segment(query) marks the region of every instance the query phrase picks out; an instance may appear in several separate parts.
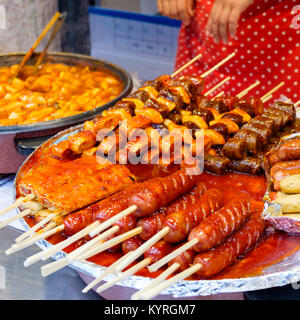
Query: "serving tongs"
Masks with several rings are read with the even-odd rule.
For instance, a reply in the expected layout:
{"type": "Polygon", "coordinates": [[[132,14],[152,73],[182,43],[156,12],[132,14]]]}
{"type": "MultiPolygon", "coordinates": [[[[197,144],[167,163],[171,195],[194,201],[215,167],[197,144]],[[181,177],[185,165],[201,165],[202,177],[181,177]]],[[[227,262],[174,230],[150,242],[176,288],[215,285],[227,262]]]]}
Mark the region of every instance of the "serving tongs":
{"type": "Polygon", "coordinates": [[[37,46],[38,46],[45,36],[51,29],[53,26],[53,29],[48,41],[46,44],[45,48],[43,50],[40,54],[34,67],[34,73],[36,73],[40,65],[43,60],[47,50],[61,27],[67,15],[67,12],[59,13],[61,12],[56,12],[52,18],[43,30],[33,45],[26,54],[23,59],[19,65],[14,77],[18,77],[27,61],[29,60],[37,46]]]}

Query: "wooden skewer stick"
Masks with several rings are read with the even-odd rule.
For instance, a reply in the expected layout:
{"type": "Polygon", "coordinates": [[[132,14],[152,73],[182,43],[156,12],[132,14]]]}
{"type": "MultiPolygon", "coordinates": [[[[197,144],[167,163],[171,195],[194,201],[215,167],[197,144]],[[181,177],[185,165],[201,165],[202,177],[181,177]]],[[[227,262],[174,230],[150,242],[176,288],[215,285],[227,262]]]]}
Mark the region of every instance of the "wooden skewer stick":
{"type": "MultiPolygon", "coordinates": [[[[66,266],[76,259],[76,257],[81,255],[82,253],[82,246],[73,251],[64,258],[46,265],[41,268],[42,274],[44,276],[48,275],[66,266]]],[[[116,232],[119,228],[118,226],[113,227],[102,234],[101,233],[101,238],[99,235],[97,238],[98,245],[101,244],[104,239],[116,232]]]]}
{"type": "Polygon", "coordinates": [[[276,91],[284,85],[286,83],[283,81],[280,83],[271,90],[265,94],[265,95],[261,97],[262,102],[263,101],[269,96],[270,96],[276,91]]]}
{"type": "Polygon", "coordinates": [[[34,235],[35,231],[36,231],[41,228],[49,222],[56,216],[60,214],[61,213],[60,211],[55,213],[50,214],[46,217],[43,219],[38,223],[28,230],[15,239],[15,242],[18,243],[31,236],[34,235]]]}
{"type": "Polygon", "coordinates": [[[132,213],[138,209],[137,206],[133,205],[129,207],[116,215],[100,224],[100,225],[92,230],[91,231],[89,235],[92,237],[96,236],[96,235],[112,225],[114,223],[124,217],[132,213]]]}
{"type": "Polygon", "coordinates": [[[26,54],[21,62],[18,67],[16,72],[15,76],[19,76],[18,75],[25,64],[32,55],[34,51],[39,44],[52,27],[60,17],[60,12],[56,12],[52,18],[44,29],[39,36],[33,45],[26,54]]]}
{"type": "Polygon", "coordinates": [[[113,226],[113,227],[104,232],[96,237],[90,240],[78,248],[67,255],[66,257],[69,261],[71,263],[85,252],[86,252],[92,247],[95,245],[99,245],[99,243],[106,238],[111,235],[119,231],[120,227],[118,226],[113,226]]]}
{"type": "Polygon", "coordinates": [[[202,74],[201,77],[205,78],[207,76],[215,70],[224,64],[229,60],[235,56],[237,54],[234,52],[228,56],[213,67],[207,71],[202,74]]]}
{"type": "Polygon", "coordinates": [[[222,91],[221,92],[217,94],[217,95],[212,98],[213,101],[214,99],[223,95],[224,95],[224,93],[226,92],[222,91]]]}
{"type": "Polygon", "coordinates": [[[22,218],[31,213],[31,210],[29,209],[27,209],[18,214],[8,218],[2,222],[0,224],[0,229],[6,226],[12,222],[13,222],[22,218]]]}
{"type": "Polygon", "coordinates": [[[11,205],[1,210],[0,211],[0,216],[1,216],[18,207],[24,202],[32,200],[34,197],[34,196],[32,193],[31,195],[24,197],[19,198],[11,205]]]}
{"type": "MultiPolygon", "coordinates": [[[[93,247],[87,252],[86,252],[79,257],[78,256],[78,260],[82,260],[87,259],[120,243],[142,232],[142,227],[138,227],[136,228],[118,236],[99,245],[98,244],[93,247]]],[[[66,266],[70,263],[69,259],[65,258],[55,261],[46,265],[41,268],[41,274],[45,277],[66,266]]]]}
{"type": "Polygon", "coordinates": [[[298,101],[293,105],[298,106],[300,105],[300,100],[298,101]]]}
{"type": "Polygon", "coordinates": [[[179,281],[183,280],[196,272],[201,269],[202,265],[198,263],[194,265],[178,274],[167,280],[150,289],[142,294],[142,298],[145,300],[149,300],[153,298],[155,296],[161,293],[163,290],[179,281]]]}
{"type": "Polygon", "coordinates": [[[202,57],[202,54],[199,54],[193,58],[188,62],[177,70],[171,75],[172,78],[175,77],[175,76],[186,68],[190,66],[192,64],[197,60],[202,57]]]}
{"type": "Polygon", "coordinates": [[[109,227],[114,223],[123,217],[135,211],[137,208],[136,206],[132,206],[114,216],[106,221],[102,223],[96,221],[82,230],[78,232],[69,238],[59,243],[54,246],[32,256],[27,258],[24,262],[24,266],[27,267],[41,260],[45,260],[78,240],[89,234],[93,237],[103,231],[109,227]]]}
{"type": "Polygon", "coordinates": [[[109,274],[114,272],[115,266],[125,259],[131,252],[129,252],[127,253],[104,270],[101,274],[85,287],[82,291],[82,293],[86,293],[87,292],[95,286],[105,278],[109,274]]]}
{"type": "Polygon", "coordinates": [[[146,258],[132,267],[122,273],[112,280],[108,282],[97,288],[97,293],[100,293],[105,290],[111,287],[118,282],[134,274],[145,267],[151,263],[152,258],[146,258]]]}
{"type": "Polygon", "coordinates": [[[170,261],[198,243],[198,240],[195,238],[191,240],[170,253],[152,265],[148,267],[149,271],[152,272],[156,271],[157,270],[164,265],[170,261]]]}
{"type": "Polygon", "coordinates": [[[266,98],[262,99],[263,104],[264,103],[271,99],[272,98],[274,97],[271,95],[267,96],[266,98]]]}
{"type": "Polygon", "coordinates": [[[249,87],[240,92],[237,96],[239,99],[243,97],[247,94],[248,94],[248,92],[260,84],[260,81],[259,80],[257,81],[253,84],[249,86],[249,87]]]}
{"type": "Polygon", "coordinates": [[[169,227],[164,227],[163,229],[144,243],[137,249],[131,252],[131,255],[130,255],[115,268],[116,272],[120,272],[124,269],[131,263],[134,261],[153,245],[156,243],[166,235],[169,231],[169,227]]]}
{"type": "Polygon", "coordinates": [[[205,93],[203,94],[206,96],[207,96],[211,93],[217,89],[225,83],[231,79],[231,78],[229,75],[228,77],[219,82],[218,84],[213,87],[205,93]]]}
{"type": "Polygon", "coordinates": [[[151,282],[149,285],[142,289],[137,292],[131,296],[131,300],[138,300],[142,298],[143,293],[156,286],[160,283],[165,280],[172,274],[180,267],[180,264],[178,263],[174,263],[151,282]]]}
{"type": "Polygon", "coordinates": [[[42,239],[45,239],[56,233],[57,233],[63,230],[64,226],[62,225],[60,225],[50,230],[43,232],[40,234],[26,241],[24,241],[20,243],[12,245],[11,248],[8,249],[4,252],[8,255],[21,250],[33,244],[42,239]]]}
{"type": "Polygon", "coordinates": [[[47,259],[61,250],[67,247],[73,243],[87,235],[88,235],[91,230],[99,225],[99,221],[95,221],[95,222],[86,227],[69,238],[45,250],[31,256],[27,258],[24,262],[24,266],[27,267],[41,260],[45,260],[47,259]]]}
{"type": "Polygon", "coordinates": [[[87,259],[93,256],[110,248],[132,237],[141,233],[142,231],[142,227],[137,227],[133,229],[110,240],[107,241],[100,245],[101,246],[96,245],[93,247],[87,252],[86,252],[79,257],[78,260],[82,260],[87,259]]]}

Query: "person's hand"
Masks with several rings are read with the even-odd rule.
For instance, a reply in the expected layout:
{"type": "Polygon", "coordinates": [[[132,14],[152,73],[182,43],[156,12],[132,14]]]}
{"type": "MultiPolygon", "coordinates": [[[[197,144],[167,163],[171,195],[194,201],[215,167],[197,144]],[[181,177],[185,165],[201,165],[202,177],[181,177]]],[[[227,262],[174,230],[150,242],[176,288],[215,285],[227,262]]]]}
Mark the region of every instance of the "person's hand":
{"type": "Polygon", "coordinates": [[[194,0],[157,0],[158,11],[163,15],[171,18],[176,19],[182,20],[185,25],[189,25],[194,14],[193,10],[194,0]]]}
{"type": "Polygon", "coordinates": [[[225,45],[228,41],[228,33],[233,39],[235,36],[239,20],[241,15],[254,1],[252,0],[215,0],[214,4],[211,11],[208,21],[206,29],[207,29],[207,34],[213,36],[216,43],[218,43],[221,39],[225,45]]]}

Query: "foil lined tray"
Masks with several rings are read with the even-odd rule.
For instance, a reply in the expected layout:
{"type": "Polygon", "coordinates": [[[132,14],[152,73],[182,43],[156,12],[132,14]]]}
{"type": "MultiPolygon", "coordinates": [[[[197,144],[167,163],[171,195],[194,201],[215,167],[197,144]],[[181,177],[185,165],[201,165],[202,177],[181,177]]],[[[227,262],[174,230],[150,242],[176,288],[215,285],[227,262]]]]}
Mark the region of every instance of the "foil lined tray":
{"type": "MultiPolygon", "coordinates": [[[[219,280],[186,280],[178,282],[163,291],[161,294],[169,295],[178,298],[213,295],[223,293],[241,292],[250,291],[282,286],[300,281],[300,250],[299,250],[277,263],[263,269],[259,276],[239,278],[231,278],[219,280]]],[[[87,261],[74,261],[69,267],[95,278],[98,276],[107,268],[87,261]]],[[[26,169],[27,164],[32,155],[42,148],[47,148],[51,144],[64,140],[71,134],[80,129],[81,125],[65,130],[59,133],[50,139],[36,150],[31,156],[29,156],[20,169],[14,182],[16,186],[18,175],[22,175],[22,171],[26,169]]],[[[154,279],[140,276],[130,276],[130,277],[117,283],[118,285],[139,290],[150,284],[154,279]]],[[[49,242],[42,240],[36,243],[43,250],[52,246],[49,242]]],[[[66,254],[62,251],[51,257],[55,260],[63,259],[66,254]]],[[[19,220],[26,231],[29,227],[24,219],[19,220]]],[[[103,279],[107,281],[114,279],[114,275],[109,275],[103,279]]],[[[265,209],[270,208],[270,203],[265,202],[265,209]]],[[[264,210],[265,218],[269,212],[264,210]]],[[[276,210],[280,209],[277,206],[276,210]]]]}
{"type": "MultiPolygon", "coordinates": [[[[223,293],[241,292],[264,289],[280,286],[282,286],[300,281],[300,251],[298,251],[277,263],[264,269],[260,276],[218,280],[185,280],[177,283],[164,290],[161,294],[169,295],[178,298],[213,295],[223,293]]],[[[95,278],[100,275],[107,268],[87,261],[74,261],[69,267],[95,278]]],[[[140,276],[132,276],[118,283],[118,285],[139,290],[150,284],[154,279],[140,276]]],[[[42,239],[36,244],[43,250],[44,250],[53,245],[42,239]]],[[[66,254],[61,251],[51,257],[55,260],[58,260],[64,258],[66,254]]],[[[23,218],[21,222],[26,231],[29,227],[23,218]]],[[[107,281],[114,279],[114,275],[109,275],[103,279],[107,281]]]]}

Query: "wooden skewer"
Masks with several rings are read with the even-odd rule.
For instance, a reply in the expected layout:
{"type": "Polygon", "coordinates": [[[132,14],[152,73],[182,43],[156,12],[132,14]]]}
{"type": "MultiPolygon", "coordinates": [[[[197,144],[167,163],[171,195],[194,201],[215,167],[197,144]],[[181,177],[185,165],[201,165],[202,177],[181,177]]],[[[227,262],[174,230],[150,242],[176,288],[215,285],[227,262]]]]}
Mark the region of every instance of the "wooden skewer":
{"type": "Polygon", "coordinates": [[[243,97],[247,94],[248,94],[248,92],[260,84],[260,81],[259,80],[257,81],[253,84],[249,86],[249,87],[240,92],[237,96],[239,99],[243,97]]]}
{"type": "Polygon", "coordinates": [[[18,214],[8,218],[4,221],[0,223],[0,229],[6,226],[12,222],[13,222],[22,218],[31,213],[31,210],[29,209],[27,209],[18,214]]]}
{"type": "Polygon", "coordinates": [[[16,244],[17,243],[21,242],[25,239],[29,237],[34,235],[35,231],[36,231],[41,228],[49,222],[56,216],[60,214],[61,213],[60,211],[55,213],[50,214],[46,217],[43,219],[38,223],[28,230],[15,239],[16,244]]]}
{"type": "Polygon", "coordinates": [[[286,83],[283,81],[280,83],[271,90],[265,94],[265,95],[261,97],[262,102],[263,101],[269,96],[270,96],[276,91],[284,85],[286,83]]]}
{"type": "Polygon", "coordinates": [[[113,227],[104,232],[100,234],[96,237],[87,242],[83,245],[78,248],[67,255],[66,258],[70,261],[68,262],[72,262],[80,256],[85,252],[95,245],[99,245],[99,243],[106,238],[111,235],[119,231],[120,227],[118,226],[113,226],[113,227]]]}
{"type": "Polygon", "coordinates": [[[14,209],[15,209],[23,204],[23,202],[29,201],[33,199],[34,197],[34,195],[32,194],[25,197],[21,197],[17,199],[16,200],[13,204],[1,210],[0,211],[0,216],[4,215],[5,214],[14,209]]]}
{"type": "Polygon", "coordinates": [[[170,261],[198,243],[198,240],[195,238],[191,240],[170,253],[152,265],[148,267],[149,271],[152,272],[156,271],[157,270],[164,265],[170,261]]]}
{"type": "MultiPolygon", "coordinates": [[[[82,246],[73,251],[64,258],[54,262],[46,265],[41,268],[42,274],[44,276],[48,275],[68,265],[69,264],[82,254],[82,246]]],[[[97,238],[98,245],[102,243],[104,239],[111,235],[117,231],[119,227],[115,226],[103,233],[99,236],[97,238]]]]}
{"type": "Polygon", "coordinates": [[[15,76],[19,76],[18,75],[24,66],[25,64],[32,55],[34,51],[39,44],[52,27],[60,17],[60,12],[56,12],[52,18],[44,29],[39,36],[33,45],[30,49],[26,54],[23,59],[19,65],[17,70],[15,76]]]}
{"type": "Polygon", "coordinates": [[[177,70],[171,75],[172,78],[175,77],[175,76],[186,68],[190,66],[192,64],[197,60],[202,57],[202,54],[199,54],[193,58],[188,62],[177,70]]]}
{"type": "Polygon", "coordinates": [[[207,76],[222,65],[226,63],[229,60],[235,56],[237,54],[234,52],[228,56],[213,67],[207,71],[202,74],[201,77],[205,78],[207,76]]]}
{"type": "Polygon", "coordinates": [[[100,293],[105,290],[111,287],[118,282],[134,274],[145,267],[151,263],[152,258],[146,258],[132,267],[122,273],[111,281],[108,282],[97,288],[97,293],[100,293]]]}
{"type": "Polygon", "coordinates": [[[221,92],[217,94],[217,95],[212,98],[213,101],[214,99],[223,95],[224,95],[224,93],[226,92],[222,91],[221,92]]]}
{"type": "Polygon", "coordinates": [[[137,292],[131,296],[131,300],[138,300],[142,298],[143,294],[143,293],[156,286],[160,283],[165,280],[172,274],[180,267],[180,264],[178,263],[174,263],[167,269],[163,272],[150,283],[149,285],[142,289],[137,292]]]}
{"type": "Polygon", "coordinates": [[[4,252],[8,255],[23,249],[33,244],[42,239],[45,239],[56,233],[57,233],[63,230],[64,226],[62,225],[52,229],[41,233],[30,239],[29,240],[18,243],[11,246],[12,247],[8,249],[4,252]]]}
{"type": "MultiPolygon", "coordinates": [[[[110,240],[106,241],[100,245],[95,245],[95,247],[93,247],[87,252],[86,252],[79,257],[78,256],[78,260],[82,260],[87,259],[120,243],[142,232],[142,227],[138,227],[136,228],[118,236],[110,240]]],[[[55,261],[46,265],[41,268],[41,274],[45,277],[66,266],[70,263],[69,259],[65,258],[55,261]]]]}
{"type": "Polygon", "coordinates": [[[300,100],[296,102],[295,105],[295,106],[299,106],[300,104],[300,100]]]}
{"type": "Polygon", "coordinates": [[[82,260],[87,259],[93,256],[110,248],[132,237],[141,233],[142,231],[142,227],[137,227],[133,229],[110,240],[107,241],[100,245],[101,246],[96,245],[93,247],[88,251],[82,254],[78,259],[78,260],[82,260]]]}
{"type": "Polygon", "coordinates": [[[183,280],[196,272],[201,269],[202,265],[198,263],[194,265],[178,274],[167,280],[150,289],[142,294],[142,298],[146,300],[149,300],[160,293],[166,288],[170,286],[179,281],[183,280]]]}
{"type": "Polygon", "coordinates": [[[115,266],[125,259],[131,252],[129,252],[127,253],[104,270],[101,274],[85,287],[82,291],[82,293],[86,293],[87,292],[95,286],[105,278],[109,274],[114,272],[115,266]]]}
{"type": "Polygon", "coordinates": [[[266,98],[262,99],[262,102],[265,103],[272,98],[274,97],[271,95],[267,96],[266,98]]]}
{"type": "Polygon", "coordinates": [[[132,213],[138,209],[137,206],[133,205],[129,207],[111,218],[106,221],[102,223],[97,227],[92,230],[91,231],[89,235],[92,237],[93,237],[107,228],[117,221],[126,216],[132,213]]]}
{"type": "Polygon", "coordinates": [[[119,272],[126,268],[128,265],[134,261],[140,256],[149,248],[165,236],[169,231],[170,230],[169,227],[164,227],[164,228],[151,238],[144,243],[137,249],[131,252],[131,255],[130,255],[115,268],[116,272],[119,272]]]}
{"type": "Polygon", "coordinates": [[[41,260],[45,260],[78,240],[89,234],[93,237],[103,231],[109,227],[118,220],[135,211],[137,208],[136,206],[132,206],[114,216],[106,221],[102,223],[96,221],[82,230],[78,232],[69,238],[59,243],[54,246],[32,256],[27,258],[24,262],[24,266],[27,267],[41,260]]]}
{"type": "Polygon", "coordinates": [[[99,221],[95,221],[95,222],[78,232],[69,238],[45,250],[31,256],[27,258],[24,262],[24,266],[27,267],[41,260],[45,260],[55,254],[59,251],[67,247],[73,243],[87,235],[88,235],[91,230],[99,225],[99,221]]]}
{"type": "Polygon", "coordinates": [[[229,75],[228,77],[224,79],[220,82],[205,93],[203,94],[206,96],[207,96],[211,93],[217,89],[225,83],[231,79],[231,78],[229,75]]]}

